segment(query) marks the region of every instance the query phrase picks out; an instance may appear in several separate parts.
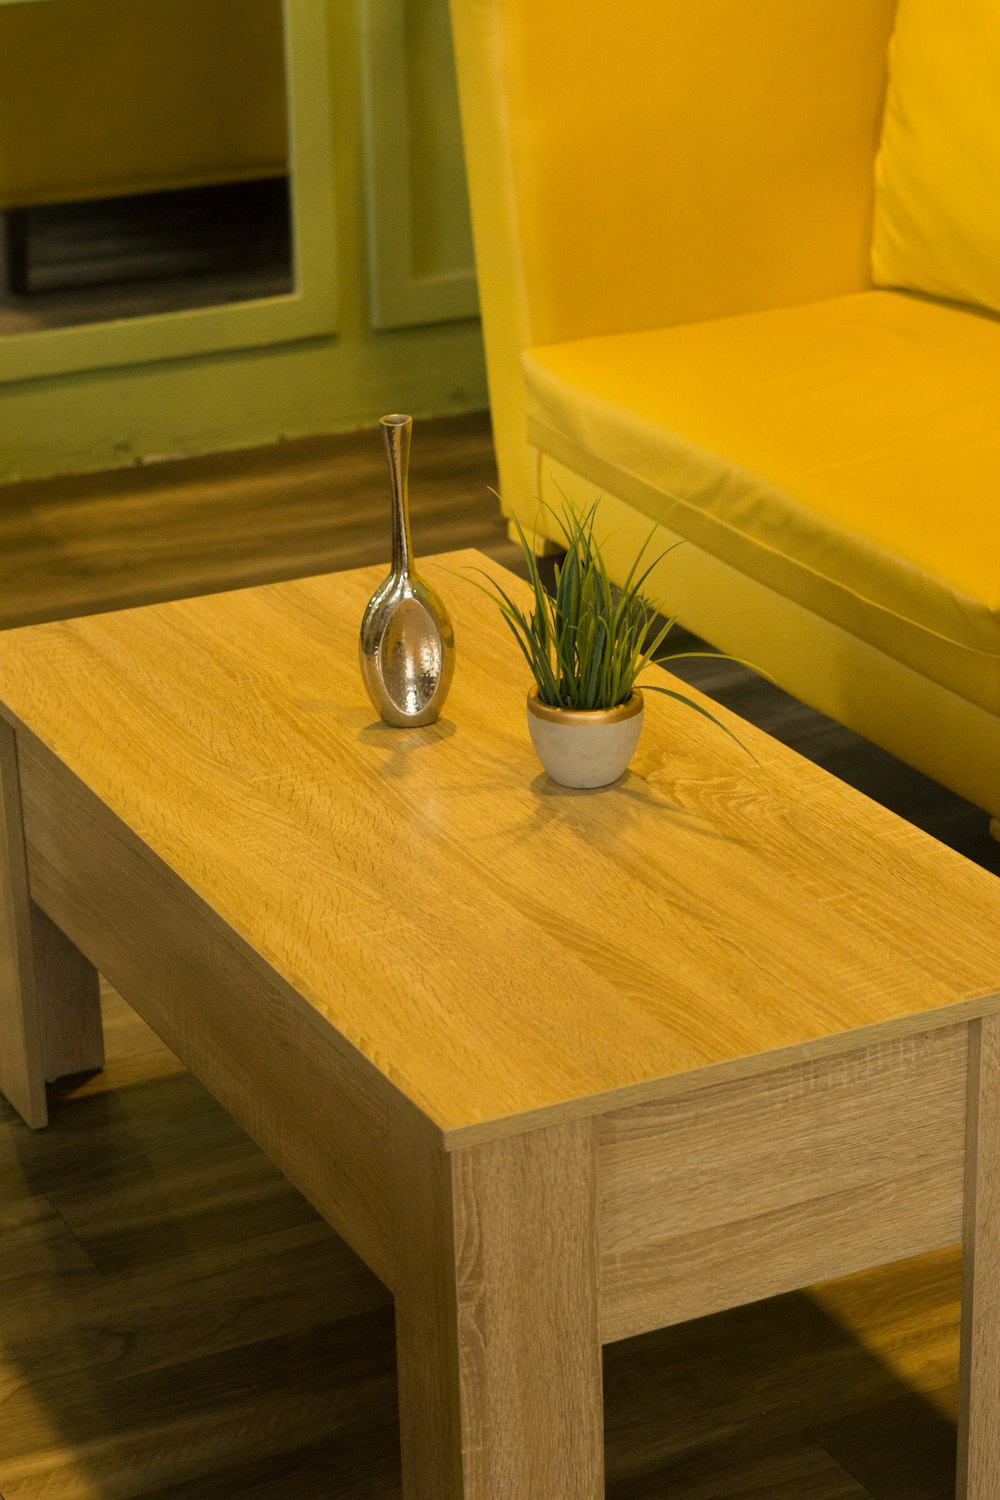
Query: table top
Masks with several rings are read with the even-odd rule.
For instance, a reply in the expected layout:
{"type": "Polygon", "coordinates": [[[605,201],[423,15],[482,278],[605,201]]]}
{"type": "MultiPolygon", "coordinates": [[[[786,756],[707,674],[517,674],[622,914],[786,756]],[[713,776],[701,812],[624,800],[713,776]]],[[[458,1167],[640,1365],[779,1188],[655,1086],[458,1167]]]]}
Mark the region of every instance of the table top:
{"type": "Polygon", "coordinates": [[[458,637],[455,681],[441,721],[420,730],[392,730],[376,721],[361,684],[356,641],[363,607],[385,570],[372,568],[8,631],[0,637],[0,702],[9,721],[27,727],[363,1055],[458,1144],[557,1118],[595,1113],[897,1035],[903,1037],[1000,1007],[1000,882],[742,721],[716,710],[753,749],[759,764],[695,712],[648,693],[644,733],[628,774],[613,787],[589,792],[557,788],[534,760],[525,722],[526,668],[496,608],[470,581],[481,565],[517,594],[525,585],[472,551],[425,560],[421,569],[447,601],[458,637]]]}

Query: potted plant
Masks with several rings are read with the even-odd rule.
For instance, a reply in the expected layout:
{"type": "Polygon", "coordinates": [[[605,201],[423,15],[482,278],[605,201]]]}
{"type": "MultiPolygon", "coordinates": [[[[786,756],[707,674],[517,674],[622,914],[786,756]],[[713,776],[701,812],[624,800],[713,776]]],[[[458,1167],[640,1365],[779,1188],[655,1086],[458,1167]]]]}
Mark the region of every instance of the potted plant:
{"type": "MultiPolygon", "coordinates": [[[[718,654],[713,652],[678,652],[664,659],[657,655],[676,618],[661,620],[642,592],[647,577],[670,548],[642,569],[642,560],[656,527],[640,550],[621,589],[611,583],[594,532],[598,501],[581,516],[567,506],[559,523],[566,539],[566,555],[555,569],[554,591],[549,593],[542,582],[536,557],[520,524],[514,520],[534,596],[530,614],[520,607],[491,575],[484,575],[528,664],[534,682],[527,701],[529,731],[537,755],[552,779],[566,787],[591,788],[610,784],[624,772],[638,742],[643,720],[643,692],[635,681],[652,662],[718,654]]],[[[678,700],[742,744],[710,711],[678,690],[656,683],[645,683],[645,689],[678,700]]]]}

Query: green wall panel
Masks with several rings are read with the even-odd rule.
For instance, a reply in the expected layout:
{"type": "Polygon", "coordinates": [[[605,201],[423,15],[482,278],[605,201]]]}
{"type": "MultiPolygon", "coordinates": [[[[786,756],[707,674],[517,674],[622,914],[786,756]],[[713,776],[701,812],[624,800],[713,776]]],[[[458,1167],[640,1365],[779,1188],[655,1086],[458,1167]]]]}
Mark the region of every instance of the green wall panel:
{"type": "Polygon", "coordinates": [[[371,226],[397,210],[393,180],[372,171],[373,155],[385,150],[378,120],[363,112],[372,84],[386,92],[391,82],[376,70],[396,68],[390,51],[371,50],[369,6],[383,0],[285,0],[300,242],[295,295],[198,313],[182,313],[0,340],[0,480],[90,469],[180,454],[234,448],[363,425],[396,408],[426,416],[485,407],[486,384],[471,265],[445,0],[398,0],[396,17],[407,40],[400,110],[385,117],[386,138],[396,143],[402,117],[411,136],[411,173],[420,188],[409,200],[434,218],[408,230],[417,258],[377,263],[371,226]],[[377,327],[376,274],[384,295],[404,308],[403,326],[377,327]],[[420,300],[419,285],[434,287],[443,280],[452,290],[420,300]]]}
{"type": "Polygon", "coordinates": [[[448,12],[441,0],[364,0],[362,47],[365,138],[364,142],[372,320],[375,327],[390,328],[476,316],[478,304],[448,12]]]}

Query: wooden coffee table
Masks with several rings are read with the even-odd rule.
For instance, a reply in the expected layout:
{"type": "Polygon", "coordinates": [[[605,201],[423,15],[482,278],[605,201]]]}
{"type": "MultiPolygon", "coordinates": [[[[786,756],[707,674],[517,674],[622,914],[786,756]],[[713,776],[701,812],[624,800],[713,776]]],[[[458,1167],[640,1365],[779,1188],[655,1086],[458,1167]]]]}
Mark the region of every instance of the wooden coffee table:
{"type": "MultiPolygon", "coordinates": [[[[978,1500],[1000,1495],[1000,886],[996,880],[750,727],[738,725],[759,765],[697,715],[651,695],[643,740],[627,777],[602,792],[564,792],[535,763],[525,727],[525,670],[495,608],[466,580],[427,564],[455,617],[459,665],[443,722],[405,732],[375,724],[358,676],[356,638],[363,607],[383,569],[370,569],[11,631],[0,637],[2,815],[7,854],[0,862],[0,1024],[3,1091],[31,1126],[46,1123],[45,1079],[101,1063],[96,971],[104,973],[396,1294],[405,1500],[596,1500],[603,1492],[601,1343],[955,1242],[966,1241],[959,1494],[978,1500]]],[[[458,571],[484,559],[466,552],[436,561],[458,571]]]]}

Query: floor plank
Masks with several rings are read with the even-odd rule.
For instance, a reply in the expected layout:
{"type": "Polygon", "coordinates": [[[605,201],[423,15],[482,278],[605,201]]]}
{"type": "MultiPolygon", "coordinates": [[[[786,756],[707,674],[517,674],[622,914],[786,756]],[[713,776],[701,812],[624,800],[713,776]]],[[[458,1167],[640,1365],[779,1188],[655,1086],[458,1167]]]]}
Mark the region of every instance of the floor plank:
{"type": "MultiPolygon", "coordinates": [[[[388,558],[390,542],[389,480],[380,433],[367,432],[300,440],[273,447],[169,462],[68,479],[27,481],[0,487],[0,628],[368,564],[388,558]]],[[[416,556],[470,544],[502,559],[516,556],[488,487],[496,482],[484,415],[415,422],[411,466],[411,523],[416,556]]]]}

